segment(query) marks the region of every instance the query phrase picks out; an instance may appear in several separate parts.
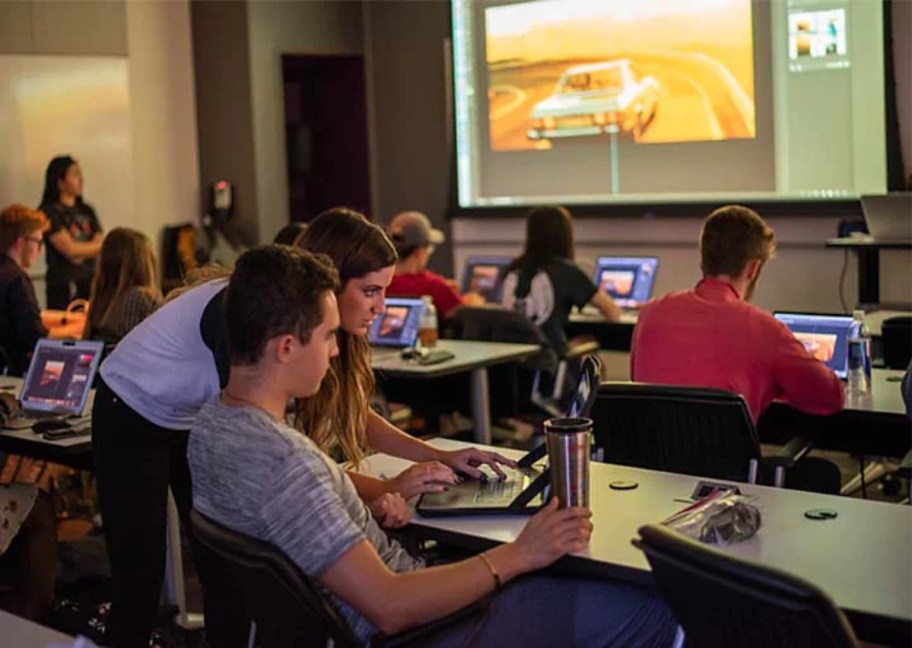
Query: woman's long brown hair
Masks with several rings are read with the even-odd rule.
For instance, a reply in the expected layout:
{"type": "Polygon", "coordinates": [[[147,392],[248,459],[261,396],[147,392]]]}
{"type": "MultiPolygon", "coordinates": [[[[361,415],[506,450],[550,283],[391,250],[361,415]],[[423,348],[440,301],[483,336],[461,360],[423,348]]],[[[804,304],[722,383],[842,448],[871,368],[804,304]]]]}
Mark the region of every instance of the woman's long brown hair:
{"type": "MultiPolygon", "coordinates": [[[[370,398],[376,385],[370,363],[370,350],[366,336],[357,336],[340,329],[338,335],[339,355],[333,359],[317,395],[296,401],[293,423],[296,428],[306,434],[324,451],[332,456],[337,447],[346,460],[356,465],[364,457],[367,446],[366,427],[370,398]]],[[[349,280],[359,278],[395,264],[397,260],[395,248],[383,230],[358,212],[342,208],[334,208],[323,213],[310,222],[299,244],[304,250],[329,255],[339,272],[342,291],[349,280]]]]}
{"type": "Polygon", "coordinates": [[[90,304],[85,333],[86,338],[96,334],[106,326],[116,304],[120,302],[127,291],[138,287],[148,289],[155,297],[161,298],[160,286],[155,258],[149,239],[143,233],[127,228],[115,228],[105,236],[90,293],[90,304]]]}

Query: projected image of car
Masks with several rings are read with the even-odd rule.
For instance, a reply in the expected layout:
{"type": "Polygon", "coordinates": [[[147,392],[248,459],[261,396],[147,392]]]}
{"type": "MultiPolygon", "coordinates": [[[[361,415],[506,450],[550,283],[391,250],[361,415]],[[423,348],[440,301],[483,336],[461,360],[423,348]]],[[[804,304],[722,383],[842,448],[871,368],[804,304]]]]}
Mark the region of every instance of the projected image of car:
{"type": "Polygon", "coordinates": [[[659,94],[659,84],[652,76],[636,77],[627,58],[613,61],[569,67],[562,75],[552,95],[534,106],[531,115],[531,126],[527,133],[527,139],[536,140],[597,135],[614,132],[637,139],[647,128],[655,116],[659,94]]]}

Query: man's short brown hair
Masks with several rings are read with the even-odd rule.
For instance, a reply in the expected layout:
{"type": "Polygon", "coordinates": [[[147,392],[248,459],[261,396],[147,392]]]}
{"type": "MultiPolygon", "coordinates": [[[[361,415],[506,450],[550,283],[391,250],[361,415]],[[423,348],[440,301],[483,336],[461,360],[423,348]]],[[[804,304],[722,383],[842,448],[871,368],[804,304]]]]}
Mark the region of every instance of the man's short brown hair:
{"type": "Polygon", "coordinates": [[[708,216],[703,225],[700,238],[701,268],[705,276],[738,276],[751,261],[758,259],[766,263],[775,253],[775,236],[773,231],[757,213],[749,208],[737,205],[727,205],[717,209],[708,216]]]}
{"type": "Polygon", "coordinates": [[[7,253],[19,237],[28,236],[36,232],[43,232],[48,226],[48,221],[43,212],[35,210],[21,204],[14,204],[5,208],[0,214],[0,253],[7,253]]]}

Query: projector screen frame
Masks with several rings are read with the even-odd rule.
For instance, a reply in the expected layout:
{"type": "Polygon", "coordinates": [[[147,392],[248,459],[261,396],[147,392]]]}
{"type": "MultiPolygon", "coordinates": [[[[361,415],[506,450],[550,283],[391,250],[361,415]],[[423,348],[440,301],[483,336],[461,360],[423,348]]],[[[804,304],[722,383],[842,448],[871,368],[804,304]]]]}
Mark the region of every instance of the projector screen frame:
{"type": "MultiPolygon", "coordinates": [[[[635,202],[563,203],[576,218],[637,218],[646,220],[661,217],[685,217],[704,216],[721,205],[735,203],[750,207],[765,217],[835,217],[861,219],[860,198],[822,200],[818,198],[752,199],[741,200],[721,198],[715,201],[691,200],[635,202]]],[[[445,39],[447,98],[447,131],[449,153],[448,195],[445,219],[465,219],[523,218],[536,203],[521,205],[463,206],[459,204],[459,195],[456,142],[456,77],[452,72],[455,62],[455,49],[452,44],[453,18],[451,9],[447,14],[449,36],[445,39]]],[[[887,192],[910,190],[906,185],[899,131],[894,58],[893,60],[892,0],[883,0],[883,55],[885,98],[885,144],[887,192]]]]}

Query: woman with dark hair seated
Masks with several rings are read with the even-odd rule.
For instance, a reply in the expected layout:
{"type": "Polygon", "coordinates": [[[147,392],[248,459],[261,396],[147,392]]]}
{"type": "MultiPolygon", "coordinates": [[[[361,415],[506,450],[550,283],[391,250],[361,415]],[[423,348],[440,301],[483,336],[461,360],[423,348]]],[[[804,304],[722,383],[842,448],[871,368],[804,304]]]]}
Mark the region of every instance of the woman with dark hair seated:
{"type": "Polygon", "coordinates": [[[541,330],[559,355],[563,355],[567,348],[566,328],[572,308],[591,304],[609,321],[617,321],[621,315],[621,310],[607,293],[599,290],[592,281],[574,262],[574,237],[571,213],[565,208],[558,206],[532,208],[527,217],[525,250],[507,268],[503,286],[502,304],[524,312],[541,330]]]}

